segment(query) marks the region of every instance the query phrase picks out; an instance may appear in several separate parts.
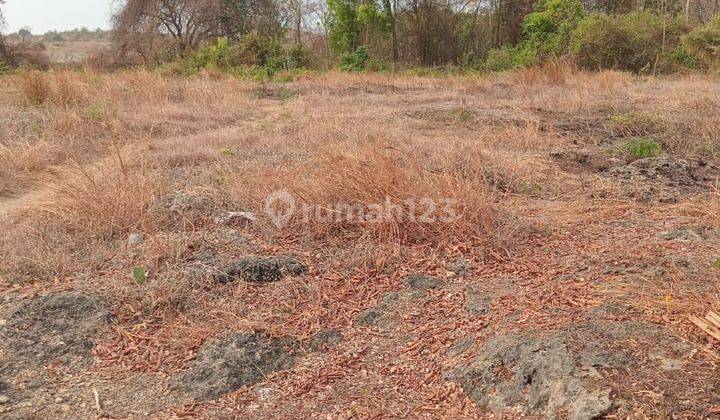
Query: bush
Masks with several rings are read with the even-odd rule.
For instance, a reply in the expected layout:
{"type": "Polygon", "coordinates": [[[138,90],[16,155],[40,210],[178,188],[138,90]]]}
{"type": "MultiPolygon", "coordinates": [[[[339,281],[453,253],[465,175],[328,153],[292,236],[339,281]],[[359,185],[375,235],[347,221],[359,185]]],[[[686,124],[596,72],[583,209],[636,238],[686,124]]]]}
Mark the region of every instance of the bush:
{"type": "Polygon", "coordinates": [[[296,45],[290,49],[287,54],[287,60],[288,68],[292,69],[307,68],[311,68],[313,65],[313,59],[312,52],[308,48],[303,45],[296,45]]]}
{"type": "Polygon", "coordinates": [[[349,71],[358,72],[363,71],[368,69],[371,61],[370,55],[369,54],[364,46],[362,46],[357,48],[354,52],[350,53],[344,53],[340,58],[340,66],[342,70],[349,71]]]}
{"type": "Polygon", "coordinates": [[[215,44],[201,48],[190,57],[180,60],[177,72],[186,76],[192,75],[203,69],[238,72],[240,68],[244,67],[252,69],[251,73],[261,74],[268,76],[278,71],[291,70],[307,66],[311,61],[311,54],[304,46],[296,46],[287,50],[277,38],[265,37],[254,34],[250,34],[243,37],[239,43],[231,45],[226,38],[218,38],[215,44]]]}
{"type": "Polygon", "coordinates": [[[714,68],[720,66],[720,15],[717,15],[715,18],[705,25],[696,28],[682,39],[682,44],[685,49],[696,58],[698,62],[707,67],[714,68]]]}
{"type": "Polygon", "coordinates": [[[535,63],[537,59],[537,54],[533,49],[526,46],[520,46],[516,47],[504,47],[500,49],[494,49],[489,51],[488,57],[483,68],[488,71],[504,71],[529,66],[535,63]]]}
{"type": "Polygon", "coordinates": [[[686,47],[683,44],[679,45],[669,54],[669,58],[671,62],[681,67],[692,69],[699,67],[700,61],[698,57],[694,54],[688,51],[686,47]]]}
{"type": "Polygon", "coordinates": [[[567,50],[572,32],[585,15],[583,3],[579,0],[541,0],[536,7],[536,11],[526,16],[523,22],[524,39],[525,48],[535,51],[536,55],[541,58],[563,55],[567,50]]]}
{"type": "Polygon", "coordinates": [[[218,39],[215,45],[211,45],[201,49],[196,52],[193,59],[199,68],[213,68],[223,70],[230,68],[230,48],[228,39],[223,37],[218,39]]]}
{"type": "Polygon", "coordinates": [[[233,48],[231,61],[234,66],[258,66],[271,68],[275,70],[279,70],[286,67],[285,62],[285,52],[282,44],[277,39],[270,37],[264,37],[254,34],[250,34],[241,38],[240,42],[233,48]]]}
{"type": "Polygon", "coordinates": [[[48,101],[52,94],[52,88],[45,75],[45,73],[38,71],[27,71],[20,74],[16,81],[19,90],[28,104],[38,106],[43,104],[48,101]]]}
{"type": "Polygon", "coordinates": [[[46,50],[45,45],[41,43],[22,43],[11,46],[7,45],[7,52],[13,59],[15,65],[40,70],[46,70],[50,68],[50,62],[45,50],[46,50]]]}
{"type": "Polygon", "coordinates": [[[624,15],[612,16],[601,14],[592,14],[581,21],[571,35],[570,50],[577,64],[582,67],[594,70],[603,69],[616,69],[627,70],[639,73],[650,70],[668,71],[677,67],[678,61],[690,62],[691,58],[677,49],[682,34],[688,30],[679,18],[666,19],[648,12],[635,12],[624,15]]]}
{"type": "Polygon", "coordinates": [[[628,55],[625,32],[618,26],[616,18],[603,14],[592,14],[579,23],[571,35],[570,50],[577,65],[589,69],[612,69],[623,68],[622,62],[628,55]]]}

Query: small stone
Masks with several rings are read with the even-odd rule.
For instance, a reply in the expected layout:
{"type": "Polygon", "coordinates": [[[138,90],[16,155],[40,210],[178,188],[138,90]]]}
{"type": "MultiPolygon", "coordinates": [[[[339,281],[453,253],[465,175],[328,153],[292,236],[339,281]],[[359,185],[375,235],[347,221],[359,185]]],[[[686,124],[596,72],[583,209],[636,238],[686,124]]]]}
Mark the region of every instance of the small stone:
{"type": "Polygon", "coordinates": [[[273,388],[261,388],[259,389],[258,390],[258,394],[259,400],[264,401],[269,400],[272,396],[273,392],[273,388]]]}
{"type": "Polygon", "coordinates": [[[215,223],[222,225],[240,225],[244,226],[253,223],[257,221],[257,216],[251,212],[242,211],[240,212],[228,212],[222,215],[215,218],[215,223]]]}
{"type": "Polygon", "coordinates": [[[359,313],[356,318],[354,322],[355,326],[372,326],[377,325],[382,315],[381,309],[375,308],[369,308],[359,313]]]}
{"type": "Polygon", "coordinates": [[[418,290],[428,290],[441,288],[444,284],[440,278],[434,276],[430,276],[419,274],[413,274],[405,277],[405,282],[410,288],[418,290]]]}
{"type": "Polygon", "coordinates": [[[469,260],[464,258],[460,258],[448,264],[448,269],[452,272],[458,275],[463,276],[468,274],[472,270],[472,266],[469,260]]]}
{"type": "Polygon", "coordinates": [[[127,242],[129,246],[135,246],[140,244],[144,242],[145,238],[145,236],[141,233],[131,233],[128,237],[128,238],[127,242]]]}
{"type": "Polygon", "coordinates": [[[287,257],[282,257],[264,258],[251,256],[243,258],[233,262],[222,269],[215,276],[215,282],[223,284],[230,283],[238,280],[242,280],[251,283],[263,284],[278,281],[287,276],[299,276],[307,273],[308,269],[304,264],[295,259],[287,257]]]}
{"type": "Polygon", "coordinates": [[[11,400],[6,395],[0,395],[0,404],[6,404],[11,400]]]}
{"type": "Polygon", "coordinates": [[[62,403],[63,401],[62,397],[59,396],[55,398],[55,403],[58,404],[62,403]]]}
{"type": "Polygon", "coordinates": [[[310,342],[309,346],[312,350],[317,351],[323,350],[327,347],[331,347],[336,345],[340,343],[343,339],[343,335],[339,330],[335,329],[329,329],[321,331],[314,335],[310,342]]]}
{"type": "Polygon", "coordinates": [[[477,290],[470,287],[465,289],[465,307],[467,312],[472,316],[481,316],[486,315],[490,311],[491,301],[490,297],[484,295],[477,290]]]}

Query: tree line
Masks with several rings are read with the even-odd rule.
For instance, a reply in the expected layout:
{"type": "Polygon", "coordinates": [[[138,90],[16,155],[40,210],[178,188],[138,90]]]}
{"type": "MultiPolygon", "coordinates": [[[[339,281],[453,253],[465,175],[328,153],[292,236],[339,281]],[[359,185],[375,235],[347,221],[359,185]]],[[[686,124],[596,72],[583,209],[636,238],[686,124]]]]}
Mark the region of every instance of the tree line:
{"type": "Polygon", "coordinates": [[[495,70],[532,65],[552,57],[572,56],[577,63],[587,68],[620,68],[639,71],[684,65],[709,67],[719,60],[720,42],[719,0],[121,0],[113,16],[113,37],[117,58],[150,65],[182,60],[186,72],[208,65],[220,67],[256,66],[285,68],[294,66],[309,67],[339,63],[344,68],[356,70],[402,66],[461,66],[495,70]]]}

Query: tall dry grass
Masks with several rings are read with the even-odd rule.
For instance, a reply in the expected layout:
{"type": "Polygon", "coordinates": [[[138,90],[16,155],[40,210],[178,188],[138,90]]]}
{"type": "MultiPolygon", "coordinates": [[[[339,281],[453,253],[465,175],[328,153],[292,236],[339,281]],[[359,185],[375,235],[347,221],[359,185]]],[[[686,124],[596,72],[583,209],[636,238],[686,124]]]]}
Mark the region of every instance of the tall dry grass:
{"type": "Polygon", "coordinates": [[[439,166],[435,162],[432,172],[430,162],[414,156],[411,149],[402,150],[386,145],[376,139],[366,142],[358,138],[357,144],[337,143],[324,144],[325,150],[313,154],[305,164],[290,171],[260,170],[255,176],[246,174],[234,181],[238,183],[236,191],[244,202],[256,203],[256,211],[263,213],[265,198],[275,192],[288,192],[296,201],[296,211],[284,228],[284,232],[320,239],[367,239],[372,241],[414,243],[444,243],[460,240],[493,241],[494,228],[499,221],[499,211],[495,208],[492,189],[481,170],[471,178],[459,176],[452,172],[450,160],[441,161],[439,166]],[[384,212],[377,214],[378,205],[384,212]],[[301,210],[307,205],[308,213],[301,210]],[[360,217],[361,210],[366,217],[360,217]]]}
{"type": "Polygon", "coordinates": [[[156,73],[144,71],[128,71],[111,74],[100,74],[89,70],[77,71],[61,71],[52,72],[24,71],[12,76],[4,76],[11,88],[2,95],[3,116],[0,126],[0,165],[7,174],[0,194],[9,195],[19,193],[36,183],[45,181],[57,172],[57,167],[77,161],[87,164],[111,153],[115,143],[143,144],[167,136],[197,132],[233,124],[251,110],[237,103],[237,97],[244,95],[249,88],[231,79],[216,80],[187,80],[166,78],[156,73]]]}

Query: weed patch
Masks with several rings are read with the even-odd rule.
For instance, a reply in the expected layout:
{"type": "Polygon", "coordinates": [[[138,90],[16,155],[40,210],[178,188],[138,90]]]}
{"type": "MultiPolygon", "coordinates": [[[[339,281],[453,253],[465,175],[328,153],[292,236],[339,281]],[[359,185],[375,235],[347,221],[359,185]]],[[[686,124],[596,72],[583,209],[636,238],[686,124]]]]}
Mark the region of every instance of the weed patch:
{"type": "Polygon", "coordinates": [[[646,138],[637,138],[629,141],[620,146],[618,153],[622,156],[631,161],[641,159],[655,157],[659,156],[662,152],[662,147],[654,139],[646,138]]]}

